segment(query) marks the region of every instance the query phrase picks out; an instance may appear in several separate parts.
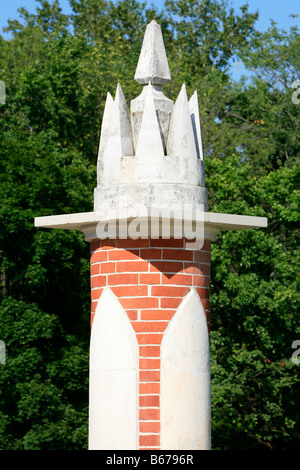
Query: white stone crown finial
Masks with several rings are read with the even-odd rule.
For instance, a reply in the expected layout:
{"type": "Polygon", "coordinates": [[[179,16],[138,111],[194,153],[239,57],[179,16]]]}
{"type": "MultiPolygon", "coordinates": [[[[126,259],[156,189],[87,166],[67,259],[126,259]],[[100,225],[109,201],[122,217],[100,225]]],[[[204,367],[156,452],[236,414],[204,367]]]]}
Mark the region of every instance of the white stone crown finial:
{"type": "Polygon", "coordinates": [[[155,20],[147,26],[135,76],[135,80],[143,86],[142,93],[130,102],[130,114],[120,83],[117,87],[115,99],[108,93],[104,112],[97,166],[97,184],[94,195],[94,205],[95,211],[117,207],[126,207],[130,204],[141,204],[147,207],[181,207],[185,204],[202,204],[207,211],[207,190],[205,186],[205,163],[203,157],[198,99],[196,91],[189,101],[186,88],[183,84],[175,103],[163,94],[162,85],[171,79],[161,29],[155,20]]]}
{"type": "Polygon", "coordinates": [[[153,19],[147,26],[143,41],[142,47],[135,75],[134,79],[140,84],[147,85],[148,83],[162,85],[168,83],[171,79],[169,67],[160,25],[153,19]]]}

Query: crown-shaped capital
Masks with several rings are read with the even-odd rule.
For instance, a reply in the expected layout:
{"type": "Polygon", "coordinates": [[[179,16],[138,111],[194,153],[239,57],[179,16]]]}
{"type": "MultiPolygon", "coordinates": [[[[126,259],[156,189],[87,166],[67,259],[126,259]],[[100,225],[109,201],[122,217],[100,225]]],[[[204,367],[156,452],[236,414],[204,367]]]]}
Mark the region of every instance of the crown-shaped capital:
{"type": "Polygon", "coordinates": [[[141,51],[134,79],[140,84],[145,85],[149,83],[154,84],[162,85],[168,83],[171,79],[169,67],[160,25],[153,19],[149,25],[148,23],[144,37],[141,51]]]}
{"type": "Polygon", "coordinates": [[[184,204],[202,204],[207,211],[207,190],[205,186],[205,166],[203,157],[198,99],[196,91],[189,101],[184,83],[175,103],[164,95],[161,87],[171,79],[163,38],[160,26],[154,20],[147,26],[134,80],[143,86],[142,93],[130,102],[130,113],[120,85],[118,84],[115,99],[108,92],[103,118],[97,167],[97,185],[94,196],[94,207],[96,211],[118,206],[125,207],[132,204],[143,205],[147,207],[180,207],[184,204]]]}

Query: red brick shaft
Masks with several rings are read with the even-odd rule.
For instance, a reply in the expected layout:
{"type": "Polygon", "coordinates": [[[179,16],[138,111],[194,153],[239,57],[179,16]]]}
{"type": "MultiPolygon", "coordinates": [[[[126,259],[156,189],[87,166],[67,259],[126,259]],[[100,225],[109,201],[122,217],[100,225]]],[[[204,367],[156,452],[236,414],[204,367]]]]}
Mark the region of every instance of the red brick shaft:
{"type": "Polygon", "coordinates": [[[186,250],[185,245],[185,240],[163,239],[154,239],[122,240],[91,241],[91,326],[103,287],[109,286],[117,297],[127,313],[137,337],[139,348],[139,442],[140,449],[159,449],[160,439],[160,346],[164,331],[180,303],[191,287],[195,288],[198,293],[205,311],[209,329],[210,323],[210,242],[205,242],[201,250],[186,250]]]}

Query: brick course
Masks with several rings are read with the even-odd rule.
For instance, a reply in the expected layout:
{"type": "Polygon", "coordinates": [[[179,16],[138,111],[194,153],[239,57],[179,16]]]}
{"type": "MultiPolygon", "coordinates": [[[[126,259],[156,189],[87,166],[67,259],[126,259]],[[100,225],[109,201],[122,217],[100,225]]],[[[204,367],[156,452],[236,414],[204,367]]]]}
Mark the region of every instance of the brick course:
{"type": "Polygon", "coordinates": [[[91,243],[90,271],[91,275],[91,328],[96,308],[104,286],[109,286],[117,297],[125,310],[136,334],[139,350],[139,443],[140,449],[159,449],[160,439],[160,347],[163,334],[180,303],[191,287],[195,288],[201,300],[207,319],[209,328],[210,308],[210,242],[206,241],[200,251],[185,249],[185,240],[147,239],[129,240],[96,240],[91,243]]]}

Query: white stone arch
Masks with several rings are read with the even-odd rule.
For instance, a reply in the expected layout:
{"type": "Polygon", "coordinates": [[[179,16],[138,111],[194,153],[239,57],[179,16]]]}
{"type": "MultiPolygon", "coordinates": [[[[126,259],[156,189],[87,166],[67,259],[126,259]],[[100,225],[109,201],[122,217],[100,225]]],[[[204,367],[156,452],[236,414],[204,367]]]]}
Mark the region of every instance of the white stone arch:
{"type": "Polygon", "coordinates": [[[210,361],[208,329],[205,313],[200,299],[195,289],[191,289],[182,301],[176,313],[168,325],[163,338],[161,348],[161,449],[178,450],[205,450],[210,449],[211,423],[210,381],[210,361]]]}
{"type": "Polygon", "coordinates": [[[90,380],[89,385],[90,389],[89,410],[89,450],[107,450],[111,449],[126,450],[134,450],[138,448],[138,345],[136,336],[126,313],[117,298],[109,287],[105,287],[99,300],[96,310],[92,328],[90,346],[90,380]]]}

